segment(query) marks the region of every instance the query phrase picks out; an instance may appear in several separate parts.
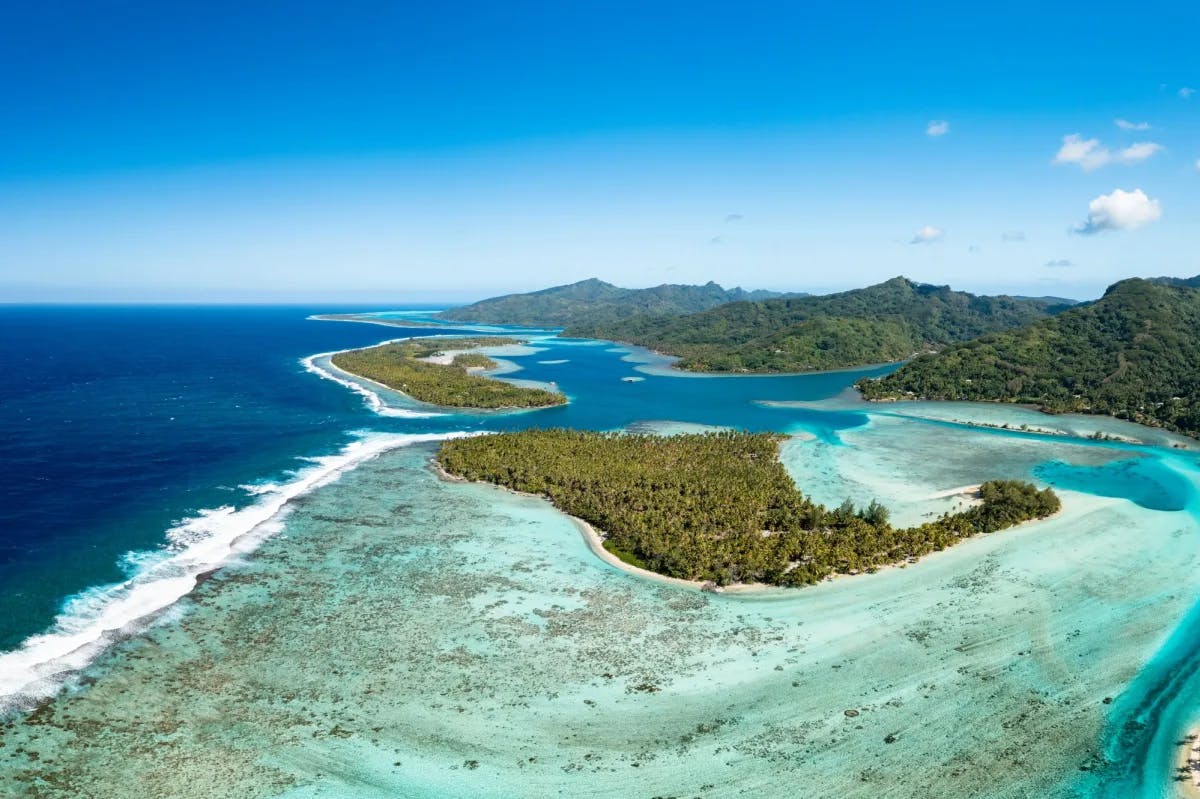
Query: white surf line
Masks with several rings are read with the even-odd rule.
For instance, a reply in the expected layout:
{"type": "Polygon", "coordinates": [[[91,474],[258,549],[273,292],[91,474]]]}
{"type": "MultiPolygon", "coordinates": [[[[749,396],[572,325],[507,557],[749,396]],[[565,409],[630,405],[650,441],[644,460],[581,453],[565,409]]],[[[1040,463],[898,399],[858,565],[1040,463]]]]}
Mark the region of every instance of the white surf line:
{"type": "Polygon", "coordinates": [[[282,485],[260,485],[252,493],[256,500],[243,508],[227,506],[202,510],[166,531],[166,545],[160,550],[129,553],[123,561],[133,567],[133,575],[123,583],[92,587],[68,599],[49,631],[27,638],[18,648],[0,654],[0,716],[19,709],[28,709],[57,692],[69,677],[86,667],[110,644],[144,629],[163,617],[164,612],[198,586],[201,576],[256,548],[263,540],[282,529],[282,520],[292,500],[339,479],[342,474],[388,450],[419,443],[471,436],[480,433],[457,432],[441,434],[372,434],[347,445],[337,454],[310,459],[312,465],[299,470],[292,481],[282,485]]]}
{"type": "MultiPolygon", "coordinates": [[[[302,358],[300,362],[306,370],[323,378],[339,384],[364,397],[366,403],[373,412],[381,416],[399,418],[431,418],[443,416],[448,414],[432,411],[422,411],[394,407],[387,404],[379,393],[358,382],[339,375],[316,364],[317,358],[330,358],[337,354],[353,351],[360,348],[347,349],[316,354],[302,358]]],[[[358,380],[365,381],[386,390],[393,390],[375,381],[355,375],[358,380]]],[[[372,347],[403,341],[413,337],[386,340],[372,347]]],[[[338,368],[330,362],[331,368],[338,368]]],[[[427,336],[413,336],[423,338],[427,336]]],[[[341,372],[347,375],[351,373],[341,372]]]]}
{"type": "MultiPolygon", "coordinates": [[[[388,405],[378,393],[356,381],[360,380],[385,390],[400,394],[402,393],[381,383],[340,369],[330,361],[330,368],[348,377],[344,377],[316,364],[316,358],[331,358],[335,355],[365,348],[355,347],[341,350],[319,353],[302,358],[300,362],[306,370],[323,378],[337,383],[364,397],[369,408],[378,415],[399,418],[431,418],[445,416],[450,414],[433,411],[421,411],[403,408],[398,408],[388,405]],[[357,378],[352,381],[349,377],[357,378]]],[[[416,338],[443,338],[449,341],[472,338],[459,334],[415,334],[415,335],[389,339],[369,346],[373,347],[400,342],[416,338]]],[[[522,367],[512,364],[516,368],[509,371],[520,371],[522,367]]],[[[508,373],[494,370],[488,374],[497,374],[508,373]]]]}

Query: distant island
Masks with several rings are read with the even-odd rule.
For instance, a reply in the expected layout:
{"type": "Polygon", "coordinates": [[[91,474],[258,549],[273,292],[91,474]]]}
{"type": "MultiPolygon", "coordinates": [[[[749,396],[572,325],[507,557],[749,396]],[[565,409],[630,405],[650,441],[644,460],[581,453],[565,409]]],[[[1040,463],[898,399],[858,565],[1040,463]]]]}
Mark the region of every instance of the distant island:
{"type": "Polygon", "coordinates": [[[889,376],[876,380],[864,380],[858,386],[866,398],[874,400],[919,399],[989,401],[1029,403],[1051,413],[1070,412],[1106,414],[1200,438],[1200,293],[1200,278],[1127,279],[1111,286],[1102,298],[1016,330],[986,336],[916,359],[889,376]]]}
{"type": "Polygon", "coordinates": [[[498,364],[486,355],[469,350],[523,343],[517,339],[506,337],[475,337],[471,338],[416,338],[337,353],[330,359],[333,365],[347,373],[374,381],[422,402],[445,407],[480,409],[514,409],[547,407],[565,404],[568,399],[560,392],[519,386],[471,373],[476,370],[493,368],[498,364]]]}
{"type": "Polygon", "coordinates": [[[380,317],[371,314],[357,313],[334,313],[313,315],[311,319],[323,321],[342,321],[357,322],[404,328],[428,328],[441,327],[440,323],[413,319],[402,318],[380,317]]]}
{"type": "Polygon", "coordinates": [[[977,296],[945,287],[921,284],[899,277],[875,286],[824,296],[798,295],[766,296],[761,292],[726,291],[711,283],[703,287],[669,286],[638,290],[622,289],[594,280],[522,295],[510,295],[443,312],[442,318],[499,323],[563,326],[565,336],[605,339],[634,344],[679,357],[679,369],[709,372],[773,373],[824,370],[898,361],[987,334],[1015,328],[1047,317],[1066,309],[1070,302],[1055,299],[977,296]]]}
{"type": "Polygon", "coordinates": [[[604,549],[631,565],[674,578],[723,584],[756,582],[782,586],[809,585],[837,573],[851,574],[914,559],[980,533],[988,533],[1055,513],[1061,505],[1053,491],[1014,481],[991,481],[978,488],[980,504],[913,528],[897,529],[890,524],[888,510],[875,501],[858,508],[850,499],[833,511],[811,501],[799,491],[777,457],[781,435],[722,432],[663,436],[554,429],[523,431],[444,441],[436,460],[448,475],[546,497],[561,510],[600,530],[604,549]]]}
{"type": "Polygon", "coordinates": [[[577,324],[569,325],[564,334],[624,341],[682,357],[677,367],[691,371],[768,373],[825,370],[897,361],[992,332],[1014,328],[1046,317],[1066,307],[1039,300],[977,296],[945,287],[920,284],[899,276],[876,286],[829,295],[771,299],[757,302],[736,302],[698,313],[673,317],[636,317],[617,327],[577,324]]]}
{"type": "MultiPolygon", "coordinates": [[[[1028,403],[1050,412],[1102,413],[1200,438],[1200,336],[1200,277],[1124,280],[1110,287],[1101,299],[1083,304],[1055,297],[980,296],[897,277],[871,287],[821,296],[724,289],[713,282],[702,286],[666,285],[645,289],[625,289],[594,279],[526,294],[506,295],[440,313],[442,320],[562,327],[565,336],[605,339],[639,345],[680,358],[675,366],[689,371],[764,374],[824,370],[910,360],[891,376],[857,384],[867,400],[931,399],[1028,403]]],[[[561,394],[503,385],[460,371],[455,379],[487,381],[496,397],[490,400],[480,386],[434,391],[432,374],[416,390],[434,403],[462,407],[540,407],[561,394]]],[[[418,385],[411,362],[427,356],[419,354],[402,360],[407,370],[399,384],[418,385]]],[[[333,314],[321,318],[363,320],[362,316],[333,314]]],[[[483,361],[461,361],[457,367],[479,367],[483,361]]]]}
{"type": "Polygon", "coordinates": [[[726,289],[713,282],[702,285],[665,284],[645,289],[627,289],[593,278],[575,283],[522,294],[510,294],[447,310],[437,315],[441,320],[482,324],[500,324],[542,327],[563,327],[575,325],[613,325],[634,317],[688,314],[736,301],[753,301],[790,295],[765,290],[747,291],[740,288],[726,289]]]}

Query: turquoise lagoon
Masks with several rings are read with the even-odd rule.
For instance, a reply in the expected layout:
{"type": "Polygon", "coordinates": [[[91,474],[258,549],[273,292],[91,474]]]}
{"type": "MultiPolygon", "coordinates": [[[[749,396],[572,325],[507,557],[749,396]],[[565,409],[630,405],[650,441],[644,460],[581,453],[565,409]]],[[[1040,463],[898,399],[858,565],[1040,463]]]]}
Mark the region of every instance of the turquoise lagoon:
{"type": "Polygon", "coordinates": [[[1179,739],[1197,719],[1200,690],[1200,463],[1183,439],[1106,419],[1044,416],[1018,407],[919,404],[865,405],[844,389],[868,370],[803,376],[706,378],[670,375],[661,359],[602,343],[546,337],[502,357],[522,368],[511,376],[559,386],[572,400],[566,407],[524,413],[448,414],[381,391],[359,434],[379,453],[289,501],[262,536],[144,631],[114,644],[53,700],[8,721],[0,738],[0,788],[17,797],[313,797],[770,796],[847,797],[1170,797],[1182,790],[1174,772],[1179,739]],[[529,425],[676,431],[725,426],[792,433],[782,457],[800,486],[823,503],[880,498],[901,522],[941,513],[964,501],[951,490],[995,477],[1032,479],[1056,486],[1065,502],[1059,517],[969,541],[906,567],[833,580],[809,589],[718,596],[633,577],[593,557],[571,521],[543,502],[488,487],[441,482],[427,466],[434,446],[402,435],[497,430],[529,425]],[[1133,440],[1090,441],[1096,431],[1133,440]]]}

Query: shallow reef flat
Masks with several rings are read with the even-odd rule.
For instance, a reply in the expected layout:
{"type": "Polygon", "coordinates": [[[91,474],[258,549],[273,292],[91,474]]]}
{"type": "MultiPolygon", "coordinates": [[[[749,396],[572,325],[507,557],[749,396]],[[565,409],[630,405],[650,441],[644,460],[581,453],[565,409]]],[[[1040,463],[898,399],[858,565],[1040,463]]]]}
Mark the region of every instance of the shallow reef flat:
{"type": "Polygon", "coordinates": [[[85,685],[2,727],[0,794],[27,797],[444,797],[638,796],[1077,797],[1077,775],[1102,772],[1109,699],[1131,682],[1200,596],[1200,539],[1191,513],[1154,511],[1126,501],[1064,491],[1065,511],[1054,519],[971,540],[910,567],[752,597],[725,597],[642,581],[595,559],[570,521],[542,501],[483,486],[440,481],[428,468],[431,448],[395,449],[297,502],[282,532],[245,561],[213,576],[180,609],[181,619],[117,646],[85,675],[85,685]]]}
{"type": "MultiPolygon", "coordinates": [[[[839,431],[837,437],[794,436],[781,447],[781,460],[798,485],[817,501],[832,507],[847,499],[877,498],[890,509],[897,524],[918,524],[943,513],[958,510],[966,498],[953,492],[992,479],[1039,480],[1039,466],[1055,459],[1083,468],[1098,468],[1117,461],[1148,458],[1141,450],[1097,445],[1085,440],[1019,434],[987,428],[952,426],[920,418],[871,414],[867,425],[839,431]]],[[[1055,483],[1055,488],[1072,488],[1055,483]]]]}

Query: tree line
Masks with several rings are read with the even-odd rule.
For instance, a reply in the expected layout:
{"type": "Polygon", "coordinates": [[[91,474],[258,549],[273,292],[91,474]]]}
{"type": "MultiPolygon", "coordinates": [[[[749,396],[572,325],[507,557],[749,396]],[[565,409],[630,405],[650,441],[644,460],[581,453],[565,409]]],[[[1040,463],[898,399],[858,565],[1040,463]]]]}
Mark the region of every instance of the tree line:
{"type": "Polygon", "coordinates": [[[850,500],[831,510],[802,495],[778,458],[779,435],[728,431],[670,436],[595,432],[561,429],[529,430],[443,442],[436,459],[449,474],[543,496],[562,510],[595,526],[605,536],[604,547],[628,562],[672,577],[717,583],[758,582],[788,586],[810,585],[834,574],[859,572],[920,557],[976,534],[991,532],[1056,512],[1061,504],[1053,491],[1017,481],[992,481],[982,485],[979,505],[911,528],[892,527],[886,508],[874,500],[861,508],[850,500]]]}
{"type": "Polygon", "coordinates": [[[858,384],[867,399],[984,400],[1035,404],[1047,412],[1072,412],[1104,414],[1200,437],[1200,325],[1200,291],[1190,287],[1132,278],[1113,285],[1100,300],[1016,330],[988,336],[916,359],[887,377],[858,384]]]}
{"type": "Polygon", "coordinates": [[[332,364],[349,373],[375,381],[420,401],[446,407],[483,409],[530,408],[563,405],[568,399],[560,392],[524,387],[470,373],[471,368],[495,366],[495,362],[479,353],[458,354],[450,364],[431,363],[422,359],[453,351],[522,343],[518,340],[506,337],[475,337],[471,338],[417,338],[334,354],[332,364]]]}

